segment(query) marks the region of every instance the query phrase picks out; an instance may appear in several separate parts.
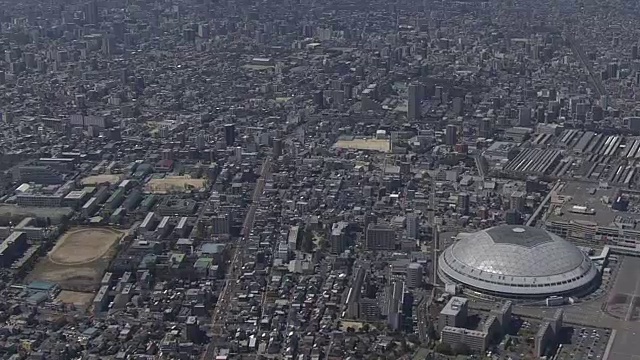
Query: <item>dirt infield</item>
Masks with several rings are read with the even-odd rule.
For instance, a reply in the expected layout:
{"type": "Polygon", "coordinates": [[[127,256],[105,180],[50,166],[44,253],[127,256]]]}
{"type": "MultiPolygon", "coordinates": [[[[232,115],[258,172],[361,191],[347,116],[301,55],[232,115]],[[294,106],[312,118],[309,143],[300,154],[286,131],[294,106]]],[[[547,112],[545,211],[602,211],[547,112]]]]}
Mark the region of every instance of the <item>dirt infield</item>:
{"type": "Polygon", "coordinates": [[[119,238],[121,234],[115,231],[108,229],[99,229],[81,229],[72,231],[65,233],[52,250],[49,255],[50,261],[58,265],[78,265],[93,261],[105,255],[105,254],[119,238]]]}
{"type": "Polygon", "coordinates": [[[84,307],[89,306],[94,296],[94,293],[88,293],[71,291],[63,290],[58,295],[56,299],[66,304],[73,304],[77,306],[84,307]]]}
{"type": "Polygon", "coordinates": [[[115,246],[122,234],[118,231],[106,228],[87,228],[85,229],[73,229],[62,235],[54,247],[45,258],[41,259],[35,267],[27,277],[28,280],[42,280],[58,283],[63,290],[85,292],[95,291],[102,276],[116,250],[115,246]]]}
{"type": "Polygon", "coordinates": [[[205,188],[206,180],[202,179],[194,179],[187,176],[169,176],[159,179],[152,179],[146,184],[145,189],[146,192],[157,194],[165,194],[171,192],[185,192],[191,190],[195,190],[197,191],[205,188]]]}

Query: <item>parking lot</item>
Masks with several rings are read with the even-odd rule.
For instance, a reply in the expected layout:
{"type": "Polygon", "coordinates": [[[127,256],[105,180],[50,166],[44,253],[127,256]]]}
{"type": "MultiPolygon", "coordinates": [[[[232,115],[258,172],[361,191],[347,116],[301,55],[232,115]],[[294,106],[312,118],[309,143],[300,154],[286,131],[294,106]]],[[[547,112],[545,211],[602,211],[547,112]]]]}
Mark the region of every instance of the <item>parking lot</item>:
{"type": "Polygon", "coordinates": [[[621,259],[621,263],[618,271],[615,277],[615,282],[606,305],[607,312],[613,316],[624,322],[614,327],[617,331],[613,339],[611,348],[608,354],[608,360],[614,360],[622,359],[627,360],[640,360],[640,343],[637,339],[640,334],[640,324],[638,321],[638,308],[640,296],[640,277],[637,276],[637,269],[640,268],[640,258],[626,256],[621,259]]]}
{"type": "Polygon", "coordinates": [[[562,329],[565,333],[566,337],[558,349],[556,358],[557,360],[588,359],[603,359],[605,351],[611,332],[609,329],[599,329],[584,327],[569,327],[562,329]]]}

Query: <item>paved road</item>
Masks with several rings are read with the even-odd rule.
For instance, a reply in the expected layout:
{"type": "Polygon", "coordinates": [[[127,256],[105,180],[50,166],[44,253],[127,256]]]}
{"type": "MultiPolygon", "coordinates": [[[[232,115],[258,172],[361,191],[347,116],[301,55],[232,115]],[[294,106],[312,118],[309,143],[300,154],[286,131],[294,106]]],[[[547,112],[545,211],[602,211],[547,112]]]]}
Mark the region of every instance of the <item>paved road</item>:
{"type": "Polygon", "coordinates": [[[225,328],[224,314],[228,312],[232,296],[235,292],[236,282],[240,275],[241,269],[241,264],[244,254],[245,247],[243,243],[247,242],[254,225],[255,217],[259,201],[263,193],[265,184],[265,180],[269,175],[271,163],[271,159],[269,157],[263,164],[261,169],[260,176],[256,184],[252,197],[252,203],[248,210],[243,224],[242,235],[233,242],[231,250],[231,254],[232,259],[229,265],[227,275],[225,278],[225,284],[219,296],[218,301],[212,315],[212,323],[211,327],[214,338],[207,348],[203,356],[204,360],[214,359],[216,355],[215,346],[216,337],[223,336],[225,328]]]}

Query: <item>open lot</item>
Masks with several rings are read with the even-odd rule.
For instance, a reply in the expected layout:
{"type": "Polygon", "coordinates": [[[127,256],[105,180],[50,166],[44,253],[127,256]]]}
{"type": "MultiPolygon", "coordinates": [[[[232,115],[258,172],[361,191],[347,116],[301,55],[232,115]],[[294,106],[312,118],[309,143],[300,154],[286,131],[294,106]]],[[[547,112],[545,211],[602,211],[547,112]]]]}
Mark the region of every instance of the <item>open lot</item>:
{"type": "Polygon", "coordinates": [[[364,150],[383,152],[386,153],[391,151],[390,141],[385,139],[354,139],[352,140],[339,140],[332,146],[335,148],[347,149],[364,150]]]}
{"type": "Polygon", "coordinates": [[[82,185],[95,185],[105,183],[115,184],[120,182],[121,179],[121,175],[115,174],[101,174],[103,175],[98,175],[90,176],[85,178],[81,180],[82,185]]]}
{"type": "Polygon", "coordinates": [[[640,342],[637,340],[640,335],[640,320],[639,315],[640,311],[639,307],[640,303],[640,276],[638,276],[638,270],[640,267],[640,258],[627,256],[622,258],[622,261],[616,277],[606,309],[609,314],[618,318],[626,322],[628,326],[620,326],[616,330],[611,348],[607,358],[611,360],[625,359],[632,360],[640,360],[640,342]],[[612,304],[612,299],[617,299],[624,300],[624,302],[620,301],[616,304],[612,304]]]}
{"type": "Polygon", "coordinates": [[[168,176],[163,178],[149,180],[145,187],[145,191],[154,194],[165,194],[171,192],[184,192],[192,190],[198,191],[204,189],[206,184],[206,179],[194,179],[187,176],[168,176]]]}
{"type": "Polygon", "coordinates": [[[625,321],[638,321],[638,308],[640,297],[640,278],[637,271],[640,266],[640,258],[630,257],[624,257],[619,269],[606,306],[606,311],[611,315],[625,321]]]}
{"type": "Polygon", "coordinates": [[[57,296],[56,300],[60,301],[66,304],[72,304],[78,307],[88,307],[95,295],[93,293],[77,292],[73,291],[63,290],[57,296]]]}
{"type": "Polygon", "coordinates": [[[88,228],[84,229],[74,229],[62,235],[47,257],[39,261],[32,272],[27,277],[28,281],[40,280],[58,283],[62,289],[73,291],[94,291],[98,284],[115,251],[115,245],[122,235],[120,232],[106,228],[88,228]]]}

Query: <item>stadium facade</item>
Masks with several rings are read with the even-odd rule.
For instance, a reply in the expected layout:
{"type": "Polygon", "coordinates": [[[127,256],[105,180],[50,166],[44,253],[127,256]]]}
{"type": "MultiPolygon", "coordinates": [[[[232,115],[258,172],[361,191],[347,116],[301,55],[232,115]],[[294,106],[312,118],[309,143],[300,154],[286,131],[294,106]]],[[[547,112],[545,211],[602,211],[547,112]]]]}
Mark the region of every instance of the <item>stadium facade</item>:
{"type": "Polygon", "coordinates": [[[569,296],[582,293],[592,288],[595,281],[598,277],[598,271],[588,255],[571,243],[542,229],[522,226],[502,225],[473,233],[460,235],[460,240],[449,247],[440,255],[438,265],[438,275],[443,282],[457,284],[473,291],[488,295],[501,297],[537,299],[553,296],[569,296]]]}

